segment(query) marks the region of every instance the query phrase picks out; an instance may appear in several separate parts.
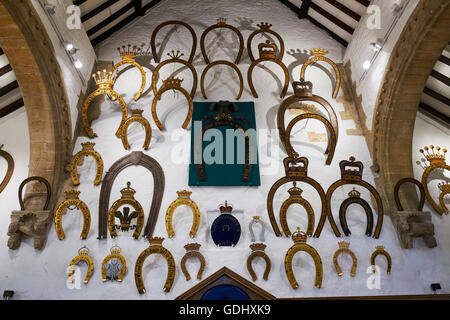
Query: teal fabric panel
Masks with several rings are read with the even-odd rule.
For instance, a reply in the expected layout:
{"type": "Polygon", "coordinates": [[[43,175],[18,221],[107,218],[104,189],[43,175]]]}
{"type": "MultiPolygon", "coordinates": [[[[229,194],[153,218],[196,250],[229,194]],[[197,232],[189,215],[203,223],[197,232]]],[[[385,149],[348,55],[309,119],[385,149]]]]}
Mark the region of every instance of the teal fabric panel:
{"type": "MultiPolygon", "coordinates": [[[[245,147],[239,148],[238,138],[234,137],[234,161],[227,163],[226,143],[227,137],[226,129],[235,129],[233,128],[224,126],[214,128],[221,132],[223,145],[222,150],[223,157],[219,157],[218,162],[222,159],[222,163],[213,163],[209,164],[204,162],[204,166],[206,173],[207,181],[200,181],[198,176],[196,167],[194,163],[194,143],[196,127],[193,122],[202,120],[206,116],[215,117],[216,113],[209,110],[209,107],[216,102],[193,102],[193,112],[191,128],[191,153],[189,169],[189,186],[260,186],[260,178],[259,161],[257,151],[255,111],[253,102],[234,102],[240,109],[232,113],[232,117],[243,117],[249,122],[250,128],[255,130],[254,146],[256,161],[251,167],[250,179],[247,181],[242,181],[242,176],[244,169],[244,164],[238,163],[238,149],[245,156],[245,147]]],[[[213,137],[210,142],[202,140],[202,156],[205,155],[204,150],[210,145],[209,151],[215,141],[213,137]]],[[[202,126],[210,122],[211,120],[202,121],[202,126]]],[[[211,156],[217,156],[215,152],[211,152],[211,156]]],[[[229,137],[229,144],[231,140],[229,137]]]]}

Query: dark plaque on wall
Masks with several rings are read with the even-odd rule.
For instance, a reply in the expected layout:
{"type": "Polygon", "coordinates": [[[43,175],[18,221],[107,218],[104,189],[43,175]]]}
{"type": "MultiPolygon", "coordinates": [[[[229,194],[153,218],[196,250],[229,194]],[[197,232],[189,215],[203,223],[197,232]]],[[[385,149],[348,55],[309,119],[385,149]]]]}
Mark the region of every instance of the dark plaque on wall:
{"type": "Polygon", "coordinates": [[[241,233],[241,227],[238,220],[232,215],[231,216],[232,207],[225,202],[225,205],[219,208],[221,213],[220,216],[215,219],[211,227],[211,236],[214,242],[218,246],[235,246],[239,240],[241,233]]]}

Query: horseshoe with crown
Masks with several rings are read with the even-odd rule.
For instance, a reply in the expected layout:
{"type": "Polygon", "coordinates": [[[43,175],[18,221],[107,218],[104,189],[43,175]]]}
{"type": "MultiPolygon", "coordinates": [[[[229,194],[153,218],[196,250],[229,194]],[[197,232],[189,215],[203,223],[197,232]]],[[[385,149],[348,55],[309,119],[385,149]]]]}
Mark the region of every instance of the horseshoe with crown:
{"type": "Polygon", "coordinates": [[[75,185],[79,185],[80,183],[78,175],[77,168],[83,156],[87,157],[88,156],[92,157],[96,161],[97,169],[96,175],[94,179],[94,185],[99,185],[101,181],[103,173],[104,163],[103,165],[103,160],[101,156],[98,152],[94,150],[95,143],[91,142],[85,142],[81,143],[82,149],[77,153],[73,157],[70,164],[70,172],[72,183],[75,185]]]}
{"type": "Polygon", "coordinates": [[[256,60],[255,59],[252,52],[251,45],[252,39],[257,35],[261,33],[270,34],[274,36],[278,39],[280,46],[279,54],[277,58],[278,60],[282,61],[283,56],[285,47],[284,46],[284,42],[282,38],[278,33],[271,29],[272,25],[267,22],[261,22],[257,25],[259,29],[256,30],[252,32],[249,36],[247,40],[247,49],[249,57],[252,62],[256,60]]]}

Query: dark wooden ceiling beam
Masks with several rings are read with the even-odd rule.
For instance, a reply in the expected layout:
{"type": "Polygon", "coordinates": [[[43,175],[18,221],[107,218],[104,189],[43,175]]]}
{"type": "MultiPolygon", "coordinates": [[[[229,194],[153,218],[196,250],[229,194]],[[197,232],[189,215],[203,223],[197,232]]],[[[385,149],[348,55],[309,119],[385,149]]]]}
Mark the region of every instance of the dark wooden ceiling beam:
{"type": "Polygon", "coordinates": [[[4,67],[0,68],[0,76],[2,76],[7,73],[11,71],[12,71],[12,69],[11,65],[7,64],[9,65],[5,65],[4,67]]]}
{"type": "Polygon", "coordinates": [[[12,103],[0,109],[0,118],[1,118],[7,115],[24,106],[24,102],[22,98],[20,98],[12,103]]]}
{"type": "Polygon", "coordinates": [[[73,3],[74,5],[78,6],[86,2],[88,0],[74,0],[73,3]]]}
{"type": "Polygon", "coordinates": [[[343,4],[335,0],[324,0],[328,3],[332,5],[339,10],[355,20],[359,22],[361,18],[361,16],[360,15],[349,8],[347,7],[343,4]]]}
{"type": "Polygon", "coordinates": [[[348,42],[323,25],[318,21],[311,17],[308,17],[308,18],[311,22],[312,23],[320,28],[324,29],[331,37],[340,43],[345,47],[349,46],[348,45],[348,42]]]}
{"type": "Polygon", "coordinates": [[[3,55],[4,53],[1,47],[0,49],[0,55],[3,55]]]}
{"type": "Polygon", "coordinates": [[[450,86],[450,78],[449,78],[445,75],[435,70],[432,70],[430,76],[431,76],[436,79],[445,84],[448,86],[450,86]]]}
{"type": "Polygon", "coordinates": [[[353,34],[354,30],[354,29],[345,23],[343,22],[332,14],[313,2],[310,7],[310,8],[314,10],[342,29],[349,33],[349,34],[353,34]]]}
{"type": "Polygon", "coordinates": [[[438,62],[439,61],[446,64],[446,65],[450,66],[450,58],[445,57],[447,56],[442,55],[438,58],[438,62]]]}
{"type": "Polygon", "coordinates": [[[17,81],[14,81],[5,86],[0,88],[0,96],[3,96],[10,92],[19,87],[17,81]]]}
{"type": "Polygon", "coordinates": [[[117,19],[135,6],[134,5],[133,3],[129,3],[119,10],[107,18],[105,19],[97,25],[93,27],[87,31],[87,35],[90,36],[105,27],[112,22],[117,19]]]}
{"type": "Polygon", "coordinates": [[[81,21],[84,22],[88,20],[98,14],[104,10],[108,8],[112,5],[119,1],[120,0],[108,0],[91,11],[85,14],[81,17],[81,21]]]}
{"type": "Polygon", "coordinates": [[[356,1],[366,7],[368,7],[370,4],[370,0],[356,0],[356,1]]]}
{"type": "Polygon", "coordinates": [[[441,94],[427,87],[424,88],[424,93],[445,104],[448,106],[450,106],[450,99],[449,99],[441,94]]]}
{"type": "Polygon", "coordinates": [[[133,3],[135,7],[136,14],[139,16],[144,16],[145,13],[142,7],[142,0],[133,0],[133,3]]]}
{"type": "Polygon", "coordinates": [[[428,113],[439,119],[448,125],[450,125],[450,117],[433,108],[422,102],[420,102],[419,106],[419,110],[420,109],[427,112],[428,113]]]}

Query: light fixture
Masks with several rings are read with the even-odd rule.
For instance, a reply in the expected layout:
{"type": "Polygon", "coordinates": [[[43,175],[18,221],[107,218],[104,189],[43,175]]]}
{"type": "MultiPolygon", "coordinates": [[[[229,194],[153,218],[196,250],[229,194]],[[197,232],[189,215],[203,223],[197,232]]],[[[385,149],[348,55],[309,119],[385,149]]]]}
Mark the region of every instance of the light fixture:
{"type": "Polygon", "coordinates": [[[71,51],[73,48],[73,44],[69,42],[65,41],[67,42],[64,42],[65,47],[67,51],[71,51]]]}
{"type": "Polygon", "coordinates": [[[370,45],[373,51],[376,52],[380,51],[383,45],[383,39],[379,38],[375,41],[377,42],[371,42],[370,45]]]}
{"type": "Polygon", "coordinates": [[[44,7],[48,14],[53,15],[55,14],[55,10],[56,6],[46,3],[45,2],[44,7]]]}
{"type": "Polygon", "coordinates": [[[362,66],[364,70],[368,70],[370,68],[371,64],[372,63],[368,60],[366,60],[363,64],[362,66]]]}
{"type": "Polygon", "coordinates": [[[83,65],[81,61],[77,59],[76,61],[75,59],[74,65],[77,69],[81,69],[83,65]]]}
{"type": "Polygon", "coordinates": [[[402,9],[403,9],[403,5],[404,5],[402,0],[397,0],[392,6],[393,14],[395,15],[399,15],[397,14],[401,13],[402,9]]]}

